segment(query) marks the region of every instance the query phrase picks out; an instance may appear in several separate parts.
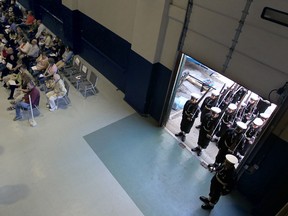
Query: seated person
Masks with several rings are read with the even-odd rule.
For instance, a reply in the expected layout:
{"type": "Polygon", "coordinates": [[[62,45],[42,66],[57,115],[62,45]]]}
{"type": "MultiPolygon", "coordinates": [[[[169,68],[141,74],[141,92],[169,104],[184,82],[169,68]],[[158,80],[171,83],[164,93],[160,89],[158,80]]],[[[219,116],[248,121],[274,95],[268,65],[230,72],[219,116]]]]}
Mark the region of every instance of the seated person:
{"type": "Polygon", "coordinates": [[[28,52],[27,55],[25,55],[22,59],[23,63],[25,64],[28,69],[30,65],[33,60],[34,62],[39,55],[40,50],[38,46],[36,38],[35,40],[34,38],[31,42],[31,47],[28,52]]]}
{"type": "MultiPolygon", "coordinates": [[[[57,73],[58,69],[53,58],[49,58],[48,61],[49,64],[44,73],[39,75],[38,79],[39,83],[43,85],[45,82],[47,80],[54,77],[52,76],[57,73]]],[[[44,91],[44,86],[42,86],[42,87],[44,91]]]]}
{"type": "Polygon", "coordinates": [[[73,56],[73,52],[70,48],[70,47],[67,46],[65,49],[65,51],[62,55],[62,59],[56,63],[56,66],[58,67],[58,71],[59,70],[63,67],[71,62],[73,56]]]}
{"type": "Polygon", "coordinates": [[[17,55],[16,57],[13,50],[10,46],[7,50],[7,54],[4,65],[6,66],[2,69],[1,79],[0,79],[2,82],[3,78],[4,77],[8,75],[8,74],[13,72],[13,68],[17,65],[17,55]]]}
{"type": "Polygon", "coordinates": [[[28,71],[25,65],[23,64],[19,70],[19,72],[16,76],[15,79],[10,79],[14,81],[13,86],[11,83],[10,85],[8,80],[8,87],[10,88],[10,95],[8,99],[9,100],[13,100],[14,98],[14,93],[16,88],[21,88],[24,84],[24,86],[27,85],[28,82],[32,80],[32,77],[28,71]]]}
{"type": "Polygon", "coordinates": [[[7,85],[8,81],[12,79],[13,80],[15,80],[20,68],[22,65],[22,61],[20,58],[17,62],[17,65],[13,68],[11,69],[10,74],[7,75],[3,77],[3,87],[7,88],[7,85]]]}
{"type": "Polygon", "coordinates": [[[46,70],[49,64],[48,59],[48,58],[45,52],[42,52],[36,60],[35,63],[36,63],[35,65],[31,67],[31,73],[34,77],[38,76],[41,72],[46,70]]]}
{"type": "Polygon", "coordinates": [[[58,98],[64,97],[66,95],[67,91],[65,87],[64,83],[62,79],[60,79],[60,75],[58,74],[54,74],[53,79],[54,77],[54,83],[53,90],[46,93],[47,101],[47,105],[50,111],[52,112],[58,109],[57,105],[56,107],[55,100],[58,98]]]}
{"type": "Polygon", "coordinates": [[[35,85],[33,81],[30,81],[27,85],[28,92],[24,95],[23,100],[15,104],[15,107],[16,115],[13,120],[16,121],[22,119],[21,111],[21,107],[23,109],[28,109],[30,108],[29,97],[30,94],[31,100],[32,107],[38,106],[39,105],[40,97],[40,92],[35,85]]]}
{"type": "Polygon", "coordinates": [[[17,48],[18,52],[17,56],[19,57],[17,58],[22,58],[28,54],[32,46],[28,40],[24,37],[23,39],[22,37],[22,42],[20,46],[17,48]]]}

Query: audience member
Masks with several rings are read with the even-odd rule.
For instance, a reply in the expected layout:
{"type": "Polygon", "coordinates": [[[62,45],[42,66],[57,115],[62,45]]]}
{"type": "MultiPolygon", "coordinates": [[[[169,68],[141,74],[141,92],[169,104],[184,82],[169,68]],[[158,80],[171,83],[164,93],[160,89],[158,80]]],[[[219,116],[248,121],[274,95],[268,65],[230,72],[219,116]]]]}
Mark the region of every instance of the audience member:
{"type": "Polygon", "coordinates": [[[54,85],[53,90],[46,93],[47,101],[47,105],[50,111],[52,112],[56,110],[57,110],[58,107],[56,106],[55,101],[58,98],[64,97],[66,95],[67,91],[65,87],[64,83],[62,79],[60,79],[60,75],[58,74],[54,74],[53,79],[54,77],[54,85]]]}

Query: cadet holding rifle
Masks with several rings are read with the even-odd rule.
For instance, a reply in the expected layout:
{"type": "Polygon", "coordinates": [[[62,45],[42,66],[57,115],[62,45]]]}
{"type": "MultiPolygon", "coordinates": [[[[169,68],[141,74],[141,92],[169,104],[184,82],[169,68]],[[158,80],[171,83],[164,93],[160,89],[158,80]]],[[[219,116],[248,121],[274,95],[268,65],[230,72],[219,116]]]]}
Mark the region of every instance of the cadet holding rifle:
{"type": "Polygon", "coordinates": [[[202,151],[202,149],[206,149],[208,147],[209,143],[211,140],[211,135],[213,132],[217,124],[219,115],[221,113],[221,109],[217,107],[212,107],[210,112],[206,114],[201,124],[201,125],[198,138],[198,143],[197,141],[198,146],[195,148],[190,149],[194,152],[196,152],[198,156],[200,156],[202,151]]]}
{"type": "Polygon", "coordinates": [[[192,93],[191,95],[191,99],[186,102],[183,109],[182,115],[182,119],[180,125],[180,129],[181,131],[179,133],[175,134],[175,136],[180,137],[183,142],[186,140],[186,133],[187,135],[190,131],[193,125],[196,118],[198,117],[200,110],[198,103],[199,103],[198,101],[200,97],[201,96],[195,93],[192,93]]]}

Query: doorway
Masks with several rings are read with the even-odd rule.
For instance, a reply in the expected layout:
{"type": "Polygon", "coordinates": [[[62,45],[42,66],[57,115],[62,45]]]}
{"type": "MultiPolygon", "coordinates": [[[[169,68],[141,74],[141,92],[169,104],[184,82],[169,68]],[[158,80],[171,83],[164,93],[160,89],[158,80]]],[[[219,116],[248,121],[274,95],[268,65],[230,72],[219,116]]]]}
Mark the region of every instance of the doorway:
{"type": "MultiPolygon", "coordinates": [[[[254,92],[242,86],[230,79],[224,76],[193,58],[181,52],[181,55],[174,84],[170,100],[169,109],[165,126],[170,133],[174,135],[180,131],[180,126],[184,104],[190,99],[192,93],[195,93],[199,95],[201,99],[198,106],[201,106],[205,98],[210,96],[213,91],[219,92],[219,95],[216,107],[221,107],[222,111],[219,117],[219,122],[221,122],[221,115],[225,113],[225,111],[230,103],[234,103],[236,105],[235,114],[231,123],[231,128],[235,127],[237,121],[243,121],[247,125],[247,129],[252,126],[253,121],[257,118],[260,118],[266,121],[261,126],[261,133],[259,132],[253,139],[250,147],[250,144],[244,156],[248,153],[253,150],[254,146],[257,145],[257,141],[267,126],[266,124],[274,111],[277,105],[259,96],[254,92]],[[256,97],[256,100],[250,112],[245,113],[248,106],[256,97]],[[227,107],[222,105],[226,103],[227,107]],[[266,118],[262,118],[263,115],[266,118]]],[[[179,141],[179,145],[185,148],[197,157],[191,150],[192,148],[196,147],[199,133],[199,129],[195,127],[200,124],[200,115],[196,119],[191,129],[190,133],[186,135],[186,139],[184,142],[180,139],[176,137],[179,141]]],[[[203,151],[201,156],[198,156],[203,165],[213,163],[218,152],[217,142],[213,139],[211,140],[207,148],[203,151]]],[[[215,136],[215,131],[212,132],[215,136]]]]}

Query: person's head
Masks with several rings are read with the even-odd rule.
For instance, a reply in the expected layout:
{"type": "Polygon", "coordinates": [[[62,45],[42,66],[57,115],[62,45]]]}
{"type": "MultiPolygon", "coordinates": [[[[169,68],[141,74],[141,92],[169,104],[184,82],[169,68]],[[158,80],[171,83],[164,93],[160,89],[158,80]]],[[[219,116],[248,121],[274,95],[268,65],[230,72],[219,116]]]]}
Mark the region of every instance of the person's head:
{"type": "Polygon", "coordinates": [[[7,54],[13,54],[13,48],[9,47],[8,49],[7,47],[7,54]]]}
{"type": "Polygon", "coordinates": [[[41,50],[40,55],[43,57],[41,58],[46,58],[47,56],[46,52],[42,51],[41,50]]]}
{"type": "Polygon", "coordinates": [[[22,43],[27,43],[29,41],[25,38],[23,38],[22,41],[22,43]]]}
{"type": "Polygon", "coordinates": [[[23,71],[27,70],[27,66],[24,64],[22,64],[20,68],[20,72],[25,72],[23,71]]]}
{"type": "Polygon", "coordinates": [[[212,107],[211,110],[212,118],[217,118],[221,112],[221,109],[217,107],[212,107]]]}
{"type": "Polygon", "coordinates": [[[238,161],[237,157],[231,154],[226,154],[225,159],[224,166],[228,167],[226,168],[234,167],[234,165],[238,163],[238,161]]]}
{"type": "Polygon", "coordinates": [[[56,62],[55,61],[53,58],[49,58],[48,61],[49,64],[52,65],[56,62]]]}
{"type": "Polygon", "coordinates": [[[193,102],[191,103],[196,103],[197,101],[200,97],[201,96],[195,93],[192,93],[191,95],[191,99],[189,99],[193,102]]]}
{"type": "Polygon", "coordinates": [[[37,40],[35,39],[34,38],[31,42],[32,45],[37,45],[37,40]]]}
{"type": "Polygon", "coordinates": [[[37,23],[39,26],[42,22],[43,21],[39,19],[38,21],[37,19],[37,23]]]}
{"type": "Polygon", "coordinates": [[[251,96],[249,101],[250,103],[254,103],[259,100],[259,96],[253,93],[251,96]]]}
{"type": "Polygon", "coordinates": [[[53,78],[55,82],[59,80],[60,80],[60,75],[59,74],[55,74],[54,73],[53,78]]]}
{"type": "Polygon", "coordinates": [[[237,108],[236,104],[232,103],[228,105],[227,110],[228,113],[233,113],[236,109],[237,108]]]}
{"type": "Polygon", "coordinates": [[[238,121],[237,120],[236,125],[235,131],[238,133],[243,133],[247,128],[247,126],[244,122],[238,121]]]}
{"type": "Polygon", "coordinates": [[[265,113],[260,113],[259,117],[260,117],[263,122],[267,121],[267,119],[271,116],[269,114],[265,113]]]}
{"type": "Polygon", "coordinates": [[[27,86],[28,90],[30,90],[34,88],[35,86],[35,84],[32,80],[28,82],[27,86]]]}
{"type": "Polygon", "coordinates": [[[262,122],[261,118],[255,118],[252,125],[253,128],[257,128],[263,125],[263,120],[262,122]]]}
{"type": "Polygon", "coordinates": [[[215,90],[214,89],[211,93],[211,98],[215,99],[219,96],[219,92],[215,90]]]}

